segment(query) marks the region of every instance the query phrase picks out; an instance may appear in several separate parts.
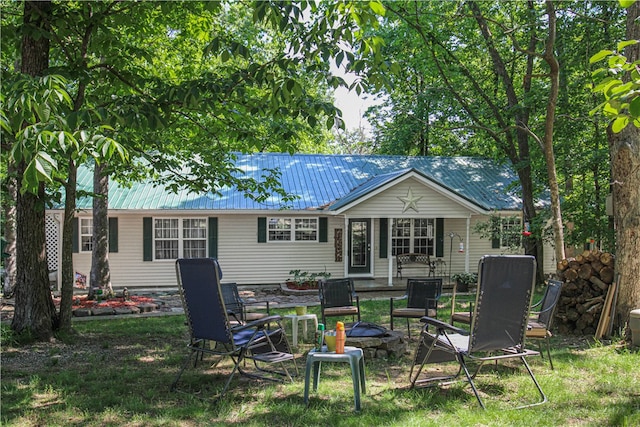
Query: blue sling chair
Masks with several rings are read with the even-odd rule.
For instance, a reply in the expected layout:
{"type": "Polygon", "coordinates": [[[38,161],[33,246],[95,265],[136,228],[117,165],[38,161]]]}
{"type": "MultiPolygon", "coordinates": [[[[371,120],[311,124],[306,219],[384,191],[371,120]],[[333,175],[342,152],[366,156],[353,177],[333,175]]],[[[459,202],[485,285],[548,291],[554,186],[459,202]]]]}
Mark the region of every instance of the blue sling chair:
{"type": "Polygon", "coordinates": [[[171,386],[171,390],[175,390],[184,371],[193,358],[195,367],[199,359],[206,355],[229,357],[234,365],[219,398],[225,394],[236,372],[249,377],[278,381],[282,381],[285,377],[292,381],[286,363],[292,363],[297,373],[297,367],[285,334],[280,323],[281,317],[277,315],[272,315],[253,321],[242,323],[230,321],[219,279],[219,267],[216,260],[209,258],[179,259],[176,263],[177,280],[190,333],[190,339],[187,347],[189,352],[180,371],[171,386]],[[245,370],[245,360],[252,360],[255,368],[250,371],[245,370]],[[268,365],[279,364],[279,370],[265,369],[268,365]]]}
{"type": "Polygon", "coordinates": [[[420,320],[425,323],[410,372],[411,387],[427,385],[442,385],[457,381],[462,371],[483,410],[485,405],[473,381],[485,362],[518,359],[526,369],[540,396],[540,401],[519,406],[520,408],[538,405],[547,402],[546,397],[529,366],[525,357],[539,355],[539,352],[526,349],[524,343],[528,320],[529,309],[534,288],[536,267],[535,258],[531,256],[509,255],[505,256],[483,256],[479,263],[479,279],[470,332],[426,316],[420,320]],[[424,369],[426,378],[420,378],[425,364],[441,364],[450,362],[457,364],[457,373],[450,375],[443,375],[430,370],[424,369]],[[473,375],[469,370],[469,362],[477,365],[473,375]]]}

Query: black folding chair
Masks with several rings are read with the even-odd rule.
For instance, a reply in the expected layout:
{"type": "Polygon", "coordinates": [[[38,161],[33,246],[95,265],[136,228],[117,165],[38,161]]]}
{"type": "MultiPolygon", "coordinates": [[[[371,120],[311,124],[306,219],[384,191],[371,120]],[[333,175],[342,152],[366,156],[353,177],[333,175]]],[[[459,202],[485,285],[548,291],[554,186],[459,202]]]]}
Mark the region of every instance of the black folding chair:
{"type": "Polygon", "coordinates": [[[326,324],[326,317],[337,316],[357,316],[358,321],[361,321],[360,314],[359,298],[355,292],[353,280],[349,278],[340,278],[336,279],[328,279],[320,281],[319,286],[319,296],[321,307],[322,323],[326,324]]]}
{"type": "Polygon", "coordinates": [[[539,302],[530,308],[535,309],[540,308],[531,313],[536,318],[530,318],[527,325],[526,339],[534,339],[538,341],[540,353],[543,354],[540,341],[543,340],[546,342],[546,349],[551,369],[554,369],[550,351],[550,339],[552,335],[551,330],[557,305],[561,294],[562,282],[555,280],[550,280],[543,296],[539,302]]]}
{"type": "Polygon", "coordinates": [[[270,314],[270,310],[269,301],[263,301],[248,302],[241,298],[239,292],[237,284],[232,282],[233,283],[221,283],[221,289],[227,312],[230,318],[237,323],[244,323],[244,322],[257,320],[266,317],[270,314]],[[266,310],[266,312],[262,311],[255,311],[256,308],[266,310]],[[255,308],[250,309],[253,305],[255,308]]]}
{"type": "Polygon", "coordinates": [[[390,324],[391,330],[394,330],[394,318],[405,318],[406,320],[409,340],[411,337],[409,318],[419,319],[425,316],[437,318],[437,306],[442,290],[442,278],[409,278],[407,281],[407,290],[405,295],[401,297],[390,298],[390,324]],[[395,305],[396,301],[406,300],[406,307],[400,307],[395,305]]]}
{"type": "Polygon", "coordinates": [[[190,334],[190,340],[187,346],[189,353],[180,371],[171,386],[171,390],[175,390],[184,371],[194,357],[194,367],[199,359],[206,354],[223,357],[229,357],[233,363],[232,370],[219,397],[223,396],[236,372],[249,377],[280,381],[285,377],[292,381],[285,362],[293,362],[297,375],[297,367],[285,334],[280,323],[281,316],[274,315],[243,324],[234,324],[230,322],[220,285],[217,261],[210,258],[180,259],[176,262],[177,279],[190,334]],[[255,369],[250,372],[245,370],[240,364],[248,359],[253,361],[255,369]],[[279,370],[264,369],[269,365],[277,364],[281,366],[279,370]]]}
{"type": "Polygon", "coordinates": [[[524,346],[525,332],[527,328],[528,315],[535,282],[536,263],[534,256],[484,256],[479,262],[479,282],[470,332],[464,330],[430,317],[420,319],[426,324],[422,331],[420,343],[416,351],[410,374],[411,387],[418,385],[446,384],[456,380],[463,371],[481,407],[485,406],[476,387],[474,379],[485,362],[490,361],[496,362],[508,359],[519,359],[528,372],[541,397],[541,401],[521,406],[525,407],[538,405],[548,401],[526,360],[526,356],[539,355],[537,351],[528,350],[524,346]],[[418,381],[425,364],[457,362],[458,370],[456,374],[444,376],[439,372],[418,381]],[[477,367],[472,376],[469,371],[467,362],[477,362],[477,367]],[[428,329],[429,324],[436,329],[432,334],[428,329]]]}

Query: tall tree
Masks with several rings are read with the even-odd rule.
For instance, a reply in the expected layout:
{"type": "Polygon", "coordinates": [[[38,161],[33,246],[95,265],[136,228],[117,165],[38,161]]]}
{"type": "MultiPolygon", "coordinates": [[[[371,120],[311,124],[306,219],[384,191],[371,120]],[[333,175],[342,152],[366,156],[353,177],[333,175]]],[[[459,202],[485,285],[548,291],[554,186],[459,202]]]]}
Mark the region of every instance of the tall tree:
{"type": "MultiPolygon", "coordinates": [[[[637,125],[629,124],[618,132],[614,132],[615,120],[607,130],[612,167],[614,218],[616,230],[616,268],[620,278],[620,286],[616,309],[621,318],[620,326],[625,325],[629,318],[630,311],[640,306],[640,259],[637,252],[640,247],[640,129],[637,125]]],[[[640,2],[636,1],[627,9],[626,40],[640,40],[640,2]]],[[[625,55],[629,64],[640,64],[640,43],[626,45],[625,55]]],[[[638,69],[627,78],[632,78],[638,81],[638,69]]]]}
{"type": "MultiPolygon", "coordinates": [[[[423,48],[416,52],[424,62],[430,63],[439,83],[455,101],[449,117],[468,129],[468,134],[464,136],[468,144],[479,144],[476,152],[484,151],[491,156],[509,160],[518,175],[522,190],[524,220],[534,224],[537,215],[535,204],[537,194],[533,181],[530,140],[531,128],[530,119],[534,87],[532,76],[538,72],[534,59],[540,56],[537,52],[540,27],[531,3],[489,3],[467,2],[463,4],[407,1],[390,3],[388,8],[403,32],[420,40],[423,48]],[[476,134],[488,135],[494,145],[482,142],[476,134]]],[[[541,260],[541,247],[539,239],[529,238],[524,241],[525,251],[541,260]]]]}
{"type": "Polygon", "coordinates": [[[565,259],[564,225],[562,219],[561,207],[554,149],[554,128],[559,90],[559,79],[560,73],[559,64],[555,53],[556,31],[556,24],[557,20],[555,8],[552,1],[546,0],[546,6],[548,25],[548,32],[542,56],[549,68],[548,72],[550,83],[546,113],[544,122],[543,149],[547,173],[547,178],[550,190],[552,226],[554,234],[554,248],[557,261],[565,259]]]}
{"type": "MultiPolygon", "coordinates": [[[[24,187],[17,193],[16,210],[16,270],[15,311],[11,328],[18,332],[28,332],[40,339],[49,339],[58,320],[49,287],[44,224],[44,182],[40,182],[30,191],[24,187]]],[[[21,72],[30,76],[41,76],[49,67],[49,38],[42,36],[49,31],[50,25],[49,16],[52,6],[50,1],[36,2],[26,1],[24,5],[21,65],[21,72]]],[[[20,183],[30,171],[27,159],[23,157],[17,160],[17,179],[20,183]]],[[[43,117],[37,117],[30,123],[24,123],[23,128],[31,125],[37,125],[43,117]]],[[[38,110],[37,104],[30,107],[38,110]]]]}

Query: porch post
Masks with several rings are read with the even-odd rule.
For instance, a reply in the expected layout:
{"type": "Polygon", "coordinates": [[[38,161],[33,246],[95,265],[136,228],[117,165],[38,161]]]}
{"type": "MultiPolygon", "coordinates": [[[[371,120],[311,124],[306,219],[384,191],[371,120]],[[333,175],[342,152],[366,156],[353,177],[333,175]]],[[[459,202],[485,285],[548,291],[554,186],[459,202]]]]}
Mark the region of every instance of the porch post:
{"type": "Polygon", "coordinates": [[[387,248],[388,270],[388,286],[393,286],[393,269],[392,246],[392,225],[393,219],[389,218],[387,222],[387,228],[388,228],[387,232],[388,240],[387,248]]]}
{"type": "Polygon", "coordinates": [[[349,231],[349,220],[346,214],[344,217],[344,225],[343,252],[346,256],[343,256],[343,277],[349,277],[349,272],[348,268],[350,261],[351,253],[350,255],[349,248],[350,248],[349,243],[350,236],[349,231]]]}
{"type": "Polygon", "coordinates": [[[470,216],[467,216],[466,221],[466,235],[465,239],[466,241],[467,249],[465,252],[465,272],[469,272],[470,264],[470,216]]]}

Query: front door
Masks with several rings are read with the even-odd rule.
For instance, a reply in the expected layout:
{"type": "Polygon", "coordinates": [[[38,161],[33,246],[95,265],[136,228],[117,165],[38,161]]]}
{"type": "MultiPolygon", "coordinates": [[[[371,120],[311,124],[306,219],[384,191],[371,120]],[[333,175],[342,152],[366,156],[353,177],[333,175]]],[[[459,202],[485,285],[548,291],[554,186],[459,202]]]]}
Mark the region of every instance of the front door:
{"type": "Polygon", "coordinates": [[[370,230],[371,221],[368,219],[349,219],[349,263],[348,274],[371,274],[371,253],[370,230]]]}

